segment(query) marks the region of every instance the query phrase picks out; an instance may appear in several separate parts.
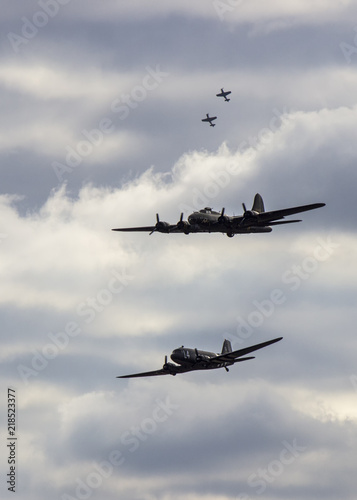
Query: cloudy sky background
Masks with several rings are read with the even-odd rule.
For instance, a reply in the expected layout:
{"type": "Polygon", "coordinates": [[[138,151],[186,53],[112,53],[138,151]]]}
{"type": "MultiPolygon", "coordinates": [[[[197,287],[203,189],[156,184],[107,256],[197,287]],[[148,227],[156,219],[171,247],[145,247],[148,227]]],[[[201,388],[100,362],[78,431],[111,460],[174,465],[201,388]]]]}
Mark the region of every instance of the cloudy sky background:
{"type": "MultiPolygon", "coordinates": [[[[356,174],[357,3],[351,1],[297,2],[222,1],[170,2],[68,1],[8,2],[1,17],[0,122],[1,185],[0,280],[2,422],[1,437],[2,472],[7,473],[6,393],[9,386],[16,388],[18,425],[16,496],[21,499],[74,498],[191,499],[355,499],[355,453],[357,442],[356,298],[357,269],[356,174]],[[206,206],[240,215],[242,201],[250,206],[256,191],[262,195],[269,210],[317,202],[327,203],[325,208],[302,214],[303,223],[275,228],[271,234],[235,236],[232,240],[221,234],[204,235],[121,234],[109,231],[114,227],[154,224],[156,211],[164,221],[176,222],[181,214],[206,206]],[[224,338],[230,338],[235,349],[280,336],[285,340],[256,353],[256,359],[225,370],[127,381],[115,379],[117,375],[160,368],[166,355],[181,344],[219,352],[224,338]],[[233,91],[229,104],[214,97],[222,86],[233,91]],[[215,129],[200,121],[207,112],[218,117],[215,129]]],[[[2,495],[10,496],[3,473],[1,483],[2,495]]]]}

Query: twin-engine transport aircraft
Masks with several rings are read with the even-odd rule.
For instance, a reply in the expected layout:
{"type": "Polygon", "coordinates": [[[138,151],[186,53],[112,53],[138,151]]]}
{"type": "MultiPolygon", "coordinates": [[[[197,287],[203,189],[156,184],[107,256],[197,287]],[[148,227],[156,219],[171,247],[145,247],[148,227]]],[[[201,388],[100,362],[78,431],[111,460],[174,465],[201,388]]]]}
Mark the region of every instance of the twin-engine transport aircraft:
{"type": "Polygon", "coordinates": [[[226,216],[224,207],[221,212],[217,212],[208,207],[189,215],[187,221],[183,221],[183,213],[181,213],[180,219],[177,223],[172,225],[159,219],[159,215],[156,213],[156,226],[150,226],[112,229],[114,231],[139,231],[152,233],[157,232],[169,234],[170,233],[182,233],[186,234],[195,233],[203,233],[220,232],[227,235],[228,237],[232,237],[236,234],[259,233],[272,232],[271,226],[299,222],[301,220],[281,220],[286,216],[319,208],[325,206],[324,202],[273,211],[265,212],[263,200],[260,194],[256,194],[253,205],[251,210],[246,210],[245,204],[243,203],[244,214],[240,216],[226,216]]]}
{"type": "Polygon", "coordinates": [[[282,337],[274,339],[252,346],[238,350],[232,352],[231,342],[228,340],[224,340],[221,354],[190,348],[181,347],[174,350],[171,355],[171,358],[174,363],[168,362],[166,355],[164,364],[162,368],[158,370],[127,375],[116,377],[119,378],[130,378],[151,376],[164,375],[175,375],[179,373],[183,373],[198,370],[206,370],[220,368],[224,368],[228,372],[228,367],[238,362],[253,359],[255,357],[243,357],[252,352],[280,341],[282,337]]]}
{"type": "Polygon", "coordinates": [[[230,101],[231,100],[227,98],[227,95],[231,94],[231,91],[224,91],[224,89],[222,88],[220,93],[216,94],[217,97],[224,97],[224,99],[227,103],[228,102],[230,101]]]}
{"type": "Polygon", "coordinates": [[[212,123],[212,122],[218,118],[216,117],[210,117],[208,113],[207,113],[205,118],[200,121],[205,122],[209,122],[210,126],[213,127],[216,125],[212,123]]]}

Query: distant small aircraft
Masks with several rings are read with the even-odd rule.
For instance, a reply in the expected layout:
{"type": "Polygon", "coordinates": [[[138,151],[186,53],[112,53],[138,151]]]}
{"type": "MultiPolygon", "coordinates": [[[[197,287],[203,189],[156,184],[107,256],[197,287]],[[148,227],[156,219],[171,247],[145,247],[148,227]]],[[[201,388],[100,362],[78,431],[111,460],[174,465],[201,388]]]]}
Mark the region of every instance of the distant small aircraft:
{"type": "Polygon", "coordinates": [[[207,370],[220,368],[224,368],[228,372],[228,367],[238,362],[253,359],[255,357],[243,357],[252,352],[265,347],[282,340],[282,337],[281,337],[235,351],[232,351],[231,341],[224,339],[222,350],[220,354],[199,350],[196,348],[186,348],[183,346],[174,350],[171,355],[172,363],[167,361],[167,356],[165,356],[165,361],[162,368],[158,370],[127,375],[119,376],[116,378],[131,378],[164,375],[175,375],[179,373],[183,373],[198,370],[207,370]]]}
{"type": "Polygon", "coordinates": [[[231,94],[231,91],[224,91],[223,88],[222,88],[220,93],[216,94],[217,97],[224,97],[224,99],[227,103],[228,102],[230,101],[231,100],[227,98],[227,95],[231,94]]]}
{"type": "Polygon", "coordinates": [[[159,214],[156,214],[156,225],[152,226],[121,228],[112,229],[113,231],[134,232],[148,232],[151,234],[155,232],[166,233],[182,233],[186,234],[195,233],[203,233],[220,232],[227,235],[228,237],[232,237],[236,234],[263,233],[272,232],[271,226],[300,222],[300,220],[281,220],[286,216],[319,208],[326,205],[323,203],[318,203],[278,210],[265,212],[264,204],[261,195],[257,193],[254,199],[253,205],[251,210],[247,210],[245,204],[242,204],[244,211],[243,215],[237,216],[229,216],[225,215],[225,208],[220,212],[215,211],[208,207],[194,212],[188,216],[187,222],[183,220],[183,214],[182,212],[179,221],[175,224],[170,224],[159,219],[159,214]]]}
{"type": "Polygon", "coordinates": [[[216,117],[210,117],[209,114],[206,114],[206,118],[205,118],[200,121],[205,122],[209,122],[210,126],[214,127],[216,125],[212,123],[212,122],[218,118],[216,117]]]}

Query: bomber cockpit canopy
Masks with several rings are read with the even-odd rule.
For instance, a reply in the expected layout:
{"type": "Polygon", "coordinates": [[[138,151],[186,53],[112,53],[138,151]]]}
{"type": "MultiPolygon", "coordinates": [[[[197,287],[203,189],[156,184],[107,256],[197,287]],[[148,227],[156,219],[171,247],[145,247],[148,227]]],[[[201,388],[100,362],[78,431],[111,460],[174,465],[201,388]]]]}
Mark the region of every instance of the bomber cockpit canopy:
{"type": "Polygon", "coordinates": [[[214,211],[213,211],[211,207],[206,207],[203,209],[199,210],[199,213],[206,214],[210,214],[214,213],[212,214],[219,213],[214,211]]]}

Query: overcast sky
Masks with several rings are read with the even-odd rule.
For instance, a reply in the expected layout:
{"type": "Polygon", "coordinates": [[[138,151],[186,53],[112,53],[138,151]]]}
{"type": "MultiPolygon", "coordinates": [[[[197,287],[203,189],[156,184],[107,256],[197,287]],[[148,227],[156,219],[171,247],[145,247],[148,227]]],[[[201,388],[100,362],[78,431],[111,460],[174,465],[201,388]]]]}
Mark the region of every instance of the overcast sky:
{"type": "Polygon", "coordinates": [[[17,409],[16,498],[30,500],[138,499],[143,500],[355,499],[357,430],[356,303],[357,263],[356,188],[357,184],[357,4],[351,0],[299,1],[220,0],[170,1],[21,0],[4,2],[1,19],[0,100],[1,215],[0,240],[1,393],[1,497],[12,497],[4,478],[8,472],[7,387],[15,388],[17,409]],[[301,215],[302,223],[275,227],[270,234],[235,236],[232,240],[221,234],[175,235],[111,232],[112,227],[155,224],[155,214],[171,223],[206,205],[238,216],[244,203],[250,207],[256,192],[262,195],[267,211],[322,201],[327,206],[301,215]],[[181,345],[219,352],[226,337],[236,349],[281,336],[283,341],[255,353],[255,359],[224,370],[124,381],[118,375],[161,368],[165,356],[181,345]],[[233,92],[228,103],[214,96],[222,87],[233,92]],[[208,113],[218,117],[214,129],[200,121],[208,113]]]}

